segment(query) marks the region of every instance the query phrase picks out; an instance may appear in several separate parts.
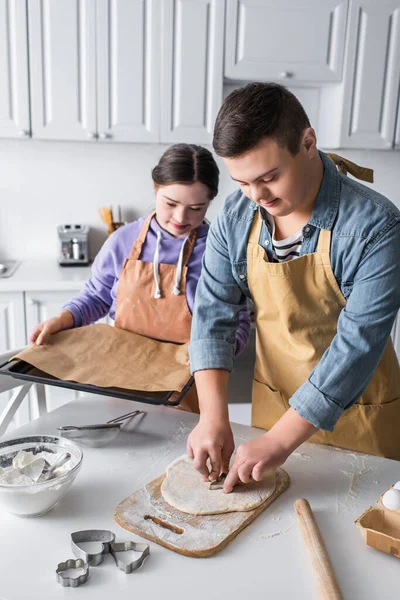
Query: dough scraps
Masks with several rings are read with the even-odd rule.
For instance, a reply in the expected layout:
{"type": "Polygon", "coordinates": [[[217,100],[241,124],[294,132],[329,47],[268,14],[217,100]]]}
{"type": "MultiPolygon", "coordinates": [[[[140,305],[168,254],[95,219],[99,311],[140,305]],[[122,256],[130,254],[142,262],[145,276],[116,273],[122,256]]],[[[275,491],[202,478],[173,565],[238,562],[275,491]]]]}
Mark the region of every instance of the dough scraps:
{"type": "Polygon", "coordinates": [[[209,490],[210,482],[204,482],[200,473],[195,470],[193,462],[187,455],[183,455],[170,464],[167,469],[166,476],[161,487],[161,492],[164,499],[168,504],[182,512],[197,515],[217,514],[241,511],[248,511],[254,509],[266,501],[275,491],[276,484],[275,471],[270,471],[265,474],[263,480],[259,482],[252,482],[234,487],[233,493],[225,494],[223,490],[209,490]]]}

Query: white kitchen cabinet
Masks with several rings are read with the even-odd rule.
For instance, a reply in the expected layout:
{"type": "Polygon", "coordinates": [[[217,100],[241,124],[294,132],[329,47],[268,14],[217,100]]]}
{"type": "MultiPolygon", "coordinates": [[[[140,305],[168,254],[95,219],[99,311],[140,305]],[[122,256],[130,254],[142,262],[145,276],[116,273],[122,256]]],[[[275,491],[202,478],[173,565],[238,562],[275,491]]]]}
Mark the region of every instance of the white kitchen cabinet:
{"type": "Polygon", "coordinates": [[[341,81],[345,41],[348,0],[308,0],[300,3],[296,0],[227,0],[227,9],[225,43],[225,77],[236,80],[252,80],[288,82],[293,85],[303,82],[313,83],[320,82],[337,82],[341,81]]]}
{"type": "Polygon", "coordinates": [[[28,74],[27,18],[25,0],[0,0],[0,137],[17,138],[17,137],[26,138],[30,135],[29,101],[28,74]]]}
{"type": "MultiPolygon", "coordinates": [[[[0,354],[7,352],[9,350],[17,350],[23,348],[26,344],[25,314],[24,307],[24,296],[22,292],[6,292],[0,294],[0,354]]],[[[28,401],[25,400],[17,411],[15,424],[19,426],[29,421],[30,417],[30,409],[28,401]]],[[[3,409],[13,392],[3,392],[0,397],[0,414],[3,409]]]]}
{"type": "MultiPolygon", "coordinates": [[[[26,328],[28,338],[34,327],[43,321],[55,316],[60,312],[62,305],[66,303],[77,294],[76,291],[50,292],[49,291],[43,292],[26,292],[25,297],[26,328]]],[[[46,393],[48,410],[53,410],[61,405],[78,397],[78,392],[74,390],[53,386],[46,386],[46,393]]]]}
{"type": "Polygon", "coordinates": [[[400,97],[399,100],[397,108],[397,115],[396,117],[397,123],[395,135],[395,143],[394,147],[397,149],[400,149],[400,97]]]}
{"type": "Polygon", "coordinates": [[[225,6],[222,0],[165,0],[162,5],[163,10],[162,73],[161,133],[161,142],[175,143],[179,142],[210,143],[216,114],[222,102],[223,86],[223,37],[225,6]]]}
{"type": "Polygon", "coordinates": [[[24,308],[24,298],[22,292],[2,292],[0,295],[0,354],[12,349],[20,349],[26,345],[25,315],[24,308]]]}
{"type": "Polygon", "coordinates": [[[95,22],[96,0],[28,0],[29,32],[29,51],[32,137],[43,139],[83,140],[96,138],[97,133],[96,96],[96,33],[95,22]]]}
{"type": "Polygon", "coordinates": [[[124,142],[159,142],[160,90],[159,86],[161,61],[160,52],[160,10],[158,0],[97,0],[97,76],[98,130],[99,141],[108,140],[124,142]]]}
{"type": "Polygon", "coordinates": [[[322,91],[320,120],[318,130],[321,146],[327,148],[390,149],[399,145],[400,127],[398,122],[396,135],[396,116],[398,121],[399,109],[400,63],[400,0],[353,0],[350,7],[349,28],[353,34],[348,36],[345,73],[342,85],[330,90],[326,89],[322,91]]]}

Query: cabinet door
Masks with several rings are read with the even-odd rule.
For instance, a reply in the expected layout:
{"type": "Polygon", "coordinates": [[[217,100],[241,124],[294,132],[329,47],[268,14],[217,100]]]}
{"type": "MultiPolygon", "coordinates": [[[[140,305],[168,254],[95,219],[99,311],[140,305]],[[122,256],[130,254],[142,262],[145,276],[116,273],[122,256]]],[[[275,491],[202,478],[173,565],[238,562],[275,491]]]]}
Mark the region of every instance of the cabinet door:
{"type": "Polygon", "coordinates": [[[397,108],[397,114],[396,121],[397,123],[395,135],[395,142],[394,146],[396,149],[400,149],[400,98],[399,101],[397,108]]]}
{"type": "Polygon", "coordinates": [[[95,57],[95,0],[28,0],[29,14],[29,53],[30,73],[32,137],[43,139],[83,140],[96,138],[96,80],[95,57]]]}
{"type": "Polygon", "coordinates": [[[348,69],[345,80],[345,91],[343,111],[343,126],[341,142],[342,147],[381,149],[392,148],[394,144],[396,115],[398,110],[400,74],[400,0],[363,0],[353,2],[351,7],[349,27],[354,34],[349,37],[348,58],[347,56],[348,69]]]}
{"type": "MultiPolygon", "coordinates": [[[[36,325],[49,318],[56,315],[60,312],[62,305],[66,303],[76,295],[76,291],[65,292],[27,292],[25,298],[26,322],[27,333],[28,337],[36,325]]],[[[74,390],[50,386],[46,386],[46,392],[48,407],[50,411],[69,401],[76,399],[78,393],[74,390]]]]}
{"type": "MultiPolygon", "coordinates": [[[[10,350],[23,348],[26,344],[25,316],[24,309],[24,299],[23,292],[2,292],[0,295],[0,354],[10,350]]],[[[29,403],[26,398],[22,403],[15,416],[13,424],[10,427],[23,425],[30,420],[30,410],[29,403]]],[[[2,411],[6,403],[11,396],[13,391],[0,394],[0,412],[2,411]]]]}
{"type": "Polygon", "coordinates": [[[161,142],[179,142],[210,143],[212,136],[212,130],[216,115],[222,101],[223,87],[223,45],[224,3],[220,0],[164,0],[163,5],[163,29],[162,52],[163,57],[162,72],[162,91],[161,142]]]}
{"type": "Polygon", "coordinates": [[[20,349],[26,345],[25,321],[23,292],[2,292],[0,295],[0,353],[15,349],[20,349]]]}
{"type": "Polygon", "coordinates": [[[302,3],[292,0],[227,0],[226,38],[225,47],[225,76],[232,79],[290,81],[292,86],[299,82],[333,82],[341,80],[344,49],[348,0],[308,0],[302,3]]]}
{"type": "Polygon", "coordinates": [[[30,133],[29,110],[28,78],[27,18],[25,0],[0,0],[0,137],[29,137],[30,133]]]}
{"type": "Polygon", "coordinates": [[[123,142],[159,142],[160,91],[159,86],[161,57],[160,52],[160,8],[157,0],[97,0],[98,13],[97,20],[97,42],[98,130],[100,140],[111,140],[123,142]]]}

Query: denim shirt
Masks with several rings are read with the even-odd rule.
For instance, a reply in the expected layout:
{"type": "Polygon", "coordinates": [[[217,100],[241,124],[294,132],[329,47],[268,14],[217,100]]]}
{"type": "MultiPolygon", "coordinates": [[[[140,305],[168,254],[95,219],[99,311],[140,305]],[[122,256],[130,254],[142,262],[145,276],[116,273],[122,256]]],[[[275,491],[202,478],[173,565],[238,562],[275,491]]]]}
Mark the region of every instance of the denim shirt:
{"type": "MultiPolygon", "coordinates": [[[[400,303],[400,212],[389,200],[373,190],[339,173],[329,158],[320,151],[324,167],[323,180],[315,202],[310,220],[303,228],[303,242],[300,255],[316,252],[320,229],[331,230],[331,263],[336,280],[347,303],[339,315],[336,335],[307,380],[298,389],[290,399],[290,404],[298,414],[318,428],[331,431],[344,410],[353,405],[367,386],[387,344],[400,303]]],[[[203,261],[203,269],[197,289],[189,350],[192,372],[205,369],[220,369],[233,370],[235,334],[240,307],[251,297],[247,281],[247,243],[255,211],[260,208],[238,190],[227,198],[221,211],[211,225],[203,261]]],[[[267,226],[263,220],[259,242],[272,261],[272,238],[267,226]]]]}

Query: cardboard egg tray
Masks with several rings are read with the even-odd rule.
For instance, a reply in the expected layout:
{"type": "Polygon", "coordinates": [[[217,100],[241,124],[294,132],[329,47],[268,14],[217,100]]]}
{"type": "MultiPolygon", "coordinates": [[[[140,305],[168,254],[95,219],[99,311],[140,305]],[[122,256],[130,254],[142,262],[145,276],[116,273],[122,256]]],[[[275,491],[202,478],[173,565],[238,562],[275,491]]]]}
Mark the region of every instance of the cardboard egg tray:
{"type": "MultiPolygon", "coordinates": [[[[354,522],[360,529],[366,544],[379,550],[394,556],[400,559],[400,510],[391,510],[384,506],[382,502],[382,498],[387,489],[380,497],[375,506],[370,507],[354,522]]],[[[389,489],[393,488],[392,484],[389,489]]]]}

